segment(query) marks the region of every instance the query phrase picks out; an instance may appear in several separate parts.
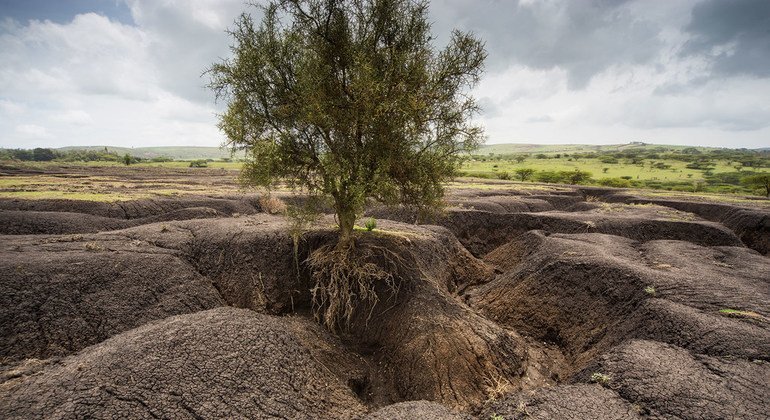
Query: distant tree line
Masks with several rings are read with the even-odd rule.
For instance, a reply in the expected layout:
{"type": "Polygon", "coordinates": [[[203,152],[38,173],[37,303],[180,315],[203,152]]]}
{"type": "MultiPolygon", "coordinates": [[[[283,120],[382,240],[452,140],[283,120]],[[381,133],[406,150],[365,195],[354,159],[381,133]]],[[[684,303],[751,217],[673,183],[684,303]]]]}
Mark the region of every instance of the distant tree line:
{"type": "MultiPolygon", "coordinates": [[[[584,184],[626,188],[630,187],[676,191],[733,193],[754,193],[764,195],[770,194],[769,176],[766,168],[770,168],[770,150],[729,149],[670,148],[662,146],[658,147],[630,148],[625,150],[578,152],[568,153],[529,153],[472,155],[470,159],[485,162],[495,162],[506,161],[523,165],[527,159],[562,159],[577,163],[590,159],[609,165],[623,165],[648,166],[652,169],[663,170],[671,169],[671,161],[687,162],[686,168],[701,171],[704,179],[690,179],[693,174],[688,174],[688,180],[673,181],[653,179],[640,179],[628,176],[594,179],[592,173],[578,169],[565,171],[537,170],[523,166],[511,172],[502,171],[491,174],[487,172],[462,172],[461,175],[510,180],[529,181],[549,183],[584,184]],[[718,162],[724,162],[736,170],[729,172],[714,172],[718,162]]],[[[610,167],[604,167],[602,172],[606,174],[610,167]]],[[[496,163],[492,168],[499,168],[496,163]]]]}
{"type": "Polygon", "coordinates": [[[104,162],[118,162],[128,164],[151,161],[152,162],[161,162],[172,161],[173,159],[166,157],[157,157],[149,159],[133,156],[129,154],[121,155],[114,151],[109,151],[106,147],[102,149],[60,150],[45,148],[23,149],[0,149],[0,160],[34,161],[39,162],[55,161],[62,162],[91,162],[95,161],[104,162]]]}
{"type": "Polygon", "coordinates": [[[472,159],[480,161],[508,160],[520,163],[528,158],[543,159],[557,159],[566,158],[571,161],[579,161],[583,159],[599,159],[602,163],[613,164],[641,164],[646,160],[675,160],[689,163],[688,168],[693,169],[706,169],[714,166],[714,161],[721,160],[728,161],[739,167],[748,168],[770,168],[770,151],[764,150],[736,149],[702,149],[690,147],[680,149],[661,146],[659,147],[635,148],[616,151],[599,151],[567,153],[543,153],[529,154],[525,153],[473,155],[472,159]]]}

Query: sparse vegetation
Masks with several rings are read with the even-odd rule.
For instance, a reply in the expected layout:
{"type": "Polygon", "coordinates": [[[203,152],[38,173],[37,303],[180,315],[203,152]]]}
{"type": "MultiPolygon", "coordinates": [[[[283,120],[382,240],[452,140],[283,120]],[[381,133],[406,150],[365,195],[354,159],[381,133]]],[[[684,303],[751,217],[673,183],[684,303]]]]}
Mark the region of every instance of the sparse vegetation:
{"type": "Polygon", "coordinates": [[[377,224],[376,220],[373,218],[369,218],[365,223],[365,227],[367,231],[372,231],[376,228],[377,224]]]}
{"type": "Polygon", "coordinates": [[[726,316],[742,318],[761,318],[762,316],[756,312],[726,308],[721,310],[720,308],[719,313],[726,316]]]}
{"type": "Polygon", "coordinates": [[[597,372],[594,372],[590,377],[590,381],[602,385],[607,385],[611,381],[611,377],[605,374],[597,372]]]}
{"type": "Polygon", "coordinates": [[[656,294],[656,290],[654,286],[648,286],[644,288],[645,293],[646,293],[651,296],[655,296],[656,294]]]}
{"type": "Polygon", "coordinates": [[[266,194],[259,197],[258,202],[261,210],[266,213],[271,214],[284,214],[287,210],[287,206],[285,202],[279,198],[271,194],[266,194]]]}
{"type": "Polygon", "coordinates": [[[470,157],[463,166],[462,175],[493,179],[503,172],[518,174],[519,170],[527,169],[526,179],[516,178],[523,181],[530,180],[549,183],[578,183],[625,188],[642,188],[674,191],[746,194],[759,193],[766,195],[770,191],[761,178],[755,182],[749,179],[756,172],[764,175],[763,168],[770,168],[770,152],[741,149],[715,149],[639,144],[608,146],[562,145],[554,146],[517,145],[488,145],[470,157]],[[543,152],[522,154],[521,150],[528,150],[543,152]],[[587,172],[591,174],[587,177],[580,172],[587,172]],[[484,153],[488,150],[495,150],[495,153],[484,153]],[[569,149],[572,153],[560,153],[569,149]]]}

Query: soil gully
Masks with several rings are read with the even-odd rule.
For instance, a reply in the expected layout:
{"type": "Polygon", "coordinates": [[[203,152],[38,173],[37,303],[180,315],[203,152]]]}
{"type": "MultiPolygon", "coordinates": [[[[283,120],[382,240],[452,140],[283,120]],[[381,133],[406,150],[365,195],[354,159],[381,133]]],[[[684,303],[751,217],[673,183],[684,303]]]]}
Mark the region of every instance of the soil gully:
{"type": "MultiPolygon", "coordinates": [[[[80,204],[17,203],[0,215],[37,235],[3,235],[0,244],[0,357],[4,360],[0,385],[0,418],[17,418],[140,415],[147,417],[371,418],[462,418],[466,415],[547,418],[761,418],[770,408],[770,282],[770,258],[745,247],[737,235],[712,216],[709,221],[664,205],[585,202],[580,194],[464,193],[450,198],[456,205],[430,225],[415,225],[409,212],[372,209],[379,230],[361,235],[358,247],[384,250],[399,257],[394,271],[399,293],[376,285],[379,303],[357,307],[348,331],[332,335],[312,319],[309,269],[301,264],[312,251],[335,240],[329,216],[304,235],[296,252],[284,218],[262,213],[234,216],[250,203],[230,200],[123,204],[142,217],[128,221],[105,207],[100,219],[110,231],[53,236],[48,230],[73,233],[85,229],[80,204]]],[[[754,244],[767,244],[766,211],[738,209],[732,217],[754,244]]]]}

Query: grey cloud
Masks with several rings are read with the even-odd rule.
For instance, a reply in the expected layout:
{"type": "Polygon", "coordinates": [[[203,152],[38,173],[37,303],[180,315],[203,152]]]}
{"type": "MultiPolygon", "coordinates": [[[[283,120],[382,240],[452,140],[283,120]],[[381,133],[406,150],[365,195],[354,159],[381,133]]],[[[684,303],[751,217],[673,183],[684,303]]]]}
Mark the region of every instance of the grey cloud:
{"type": "Polygon", "coordinates": [[[629,6],[634,2],[605,0],[552,2],[482,1],[443,0],[433,3],[433,16],[436,23],[434,30],[447,33],[452,26],[474,31],[485,40],[490,54],[488,63],[493,70],[517,64],[539,69],[564,68],[568,73],[568,85],[570,89],[584,89],[593,76],[613,65],[647,63],[657,56],[661,46],[658,36],[662,25],[652,19],[643,19],[629,6]]]}
{"type": "Polygon", "coordinates": [[[159,71],[158,77],[161,86],[168,91],[183,98],[199,103],[211,103],[214,95],[204,87],[209,80],[201,75],[210,65],[229,55],[230,40],[225,32],[241,12],[248,9],[241,0],[231,0],[208,5],[208,9],[201,7],[185,7],[173,2],[164,2],[140,0],[130,0],[129,4],[135,21],[150,37],[152,41],[149,50],[153,62],[159,71]]]}
{"type": "Polygon", "coordinates": [[[693,7],[691,21],[685,29],[692,37],[682,50],[683,56],[700,55],[708,57],[712,60],[714,72],[720,75],[744,74],[762,77],[770,77],[770,0],[736,0],[732,1],[716,0],[708,0],[693,7]]]}
{"type": "Polygon", "coordinates": [[[525,122],[530,123],[547,123],[554,122],[554,118],[548,115],[541,115],[543,116],[538,116],[530,117],[525,120],[525,122]]]}

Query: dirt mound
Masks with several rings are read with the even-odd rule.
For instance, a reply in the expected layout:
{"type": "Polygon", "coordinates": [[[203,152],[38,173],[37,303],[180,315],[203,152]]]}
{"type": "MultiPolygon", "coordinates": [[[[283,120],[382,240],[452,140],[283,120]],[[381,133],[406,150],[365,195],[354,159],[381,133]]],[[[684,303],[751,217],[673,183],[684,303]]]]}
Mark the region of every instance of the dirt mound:
{"type": "Polygon", "coordinates": [[[278,314],[309,307],[309,284],[306,273],[296,270],[306,260],[308,245],[307,238],[298,244],[296,259],[293,239],[289,233],[289,225],[283,217],[261,214],[247,217],[227,218],[212,220],[206,223],[187,221],[144,225],[118,232],[128,238],[149,242],[161,247],[177,251],[201,273],[209,279],[229,305],[274,314],[278,314]]]}
{"type": "Polygon", "coordinates": [[[102,202],[79,200],[51,199],[31,200],[9,199],[0,199],[0,210],[82,213],[97,216],[121,219],[138,219],[161,215],[188,208],[211,208],[224,215],[243,214],[252,214],[259,211],[254,205],[252,197],[234,198],[221,198],[185,196],[177,198],[148,199],[128,201],[102,202]]]}
{"type": "Polygon", "coordinates": [[[144,218],[127,220],[80,213],[0,210],[0,234],[11,235],[93,233],[103,231],[116,230],[138,225],[163,221],[198,219],[218,217],[222,214],[211,208],[205,207],[191,207],[172,211],[154,216],[144,218]]]}
{"type": "Polygon", "coordinates": [[[617,347],[600,357],[597,362],[578,375],[579,380],[588,380],[598,374],[603,375],[602,382],[626,400],[638,406],[648,415],[654,417],[704,419],[743,418],[765,418],[770,404],[770,364],[764,362],[758,363],[746,360],[713,357],[702,355],[694,355],[678,347],[647,340],[633,340],[617,347]]]}
{"type": "Polygon", "coordinates": [[[670,209],[627,206],[621,209],[609,211],[601,209],[579,212],[562,212],[556,211],[536,213],[512,213],[498,214],[484,211],[462,210],[450,210],[435,223],[449,228],[468,250],[477,256],[482,256],[530,230],[541,230],[553,233],[579,233],[596,232],[621,236],[640,241],[660,239],[672,239],[687,240],[698,244],[711,246],[722,245],[742,245],[741,241],[728,229],[717,223],[699,220],[695,217],[673,213],[670,209]]]}
{"type": "MultiPolygon", "coordinates": [[[[368,368],[351,378],[360,397],[371,404],[382,405],[406,400],[429,399],[459,408],[472,406],[486,400],[495,384],[517,384],[526,364],[526,352],[519,337],[477,315],[456,297],[456,292],[470,285],[488,280],[493,274],[490,268],[467,252],[448,230],[435,226],[421,227],[383,221],[375,232],[362,233],[358,246],[387,248],[404,269],[398,273],[400,291],[395,297],[380,289],[381,300],[373,307],[359,307],[352,330],[344,338],[350,353],[358,354],[366,360],[368,368]]],[[[57,242],[37,244],[48,239],[87,241],[112,252],[105,253],[113,265],[98,259],[100,252],[72,254],[68,266],[92,269],[82,261],[87,258],[106,271],[127,254],[134,242],[170,258],[164,269],[148,268],[161,277],[183,258],[186,269],[205,276],[228,304],[268,313],[309,312],[311,283],[304,261],[310,250],[334,240],[334,232],[327,228],[312,229],[298,241],[298,258],[294,259],[294,243],[282,218],[263,214],[246,217],[213,219],[203,223],[197,220],[149,224],[115,232],[79,237],[16,237],[19,256],[39,248],[64,253],[74,247],[88,245],[57,242]]],[[[136,298],[115,292],[115,298],[133,302],[136,298]]],[[[136,274],[153,280],[143,269],[136,274]]],[[[82,275],[83,282],[91,278],[86,270],[82,275]]],[[[47,290],[36,293],[42,296],[53,293],[47,290]]],[[[146,258],[146,252],[136,258],[146,258]]]]}
{"type": "Polygon", "coordinates": [[[520,337],[501,328],[476,314],[458,300],[451,291],[491,276],[489,269],[467,253],[446,229],[435,227],[422,228],[384,222],[382,233],[362,237],[357,247],[375,246],[384,247],[396,253],[408,269],[397,273],[396,278],[400,291],[396,296],[388,296],[386,288],[380,286],[376,292],[383,298],[373,307],[361,306],[346,341],[354,342],[360,352],[369,356],[375,369],[363,397],[377,405],[390,402],[424,399],[435,401],[460,409],[476,405],[487,399],[497,385],[505,384],[514,388],[524,370],[527,355],[520,337]]]}
{"type": "Polygon", "coordinates": [[[142,242],[133,243],[126,238],[104,236],[78,237],[4,237],[0,251],[0,329],[0,357],[6,360],[17,360],[27,358],[41,358],[69,354],[123,331],[140,326],[150,321],[178,314],[189,313],[225,304],[209,281],[177,255],[142,242]]]}
{"type": "MultiPolygon", "coordinates": [[[[460,408],[481,402],[488,396],[491,380],[502,378],[513,383],[521,373],[525,355],[516,337],[473,313],[453,296],[454,291],[492,276],[490,269],[473,258],[446,229],[435,227],[418,227],[382,221],[377,232],[362,235],[357,247],[377,246],[388,249],[411,268],[397,275],[401,292],[393,298],[384,287],[377,291],[381,299],[375,307],[360,307],[346,342],[375,366],[359,386],[361,398],[376,405],[415,399],[429,399],[460,408]],[[437,330],[443,331],[439,337],[434,334],[437,330]]],[[[216,225],[192,227],[195,240],[190,249],[200,270],[215,280],[226,299],[237,296],[247,298],[233,304],[276,312],[309,308],[309,284],[303,267],[298,277],[293,256],[293,242],[282,222],[259,215],[246,221],[218,220],[216,225]],[[262,291],[250,295],[247,290],[262,291]]],[[[334,240],[333,232],[322,230],[308,232],[299,243],[298,261],[303,262],[310,249],[334,240]]]]}
{"type": "Polygon", "coordinates": [[[530,232],[518,240],[490,254],[487,259],[492,263],[502,260],[508,249],[513,256],[508,264],[499,266],[507,273],[467,294],[471,305],[493,320],[561,347],[569,358],[572,369],[586,363],[602,352],[628,338],[641,337],[684,345],[692,351],[715,355],[768,359],[770,352],[770,327],[766,302],[770,299],[770,261],[750,249],[734,247],[702,247],[681,241],[655,241],[641,244],[626,238],[600,234],[555,234],[548,236],[541,232],[530,232]]]}
{"type": "Polygon", "coordinates": [[[314,357],[283,319],[257,314],[251,311],[225,307],[197,313],[173,317],[126,332],[47,367],[36,375],[18,378],[4,383],[0,392],[0,417],[24,419],[37,417],[82,418],[130,417],[135,418],[344,418],[359,415],[365,411],[351,390],[314,357]]]}
{"type": "Polygon", "coordinates": [[[465,209],[487,211],[495,213],[539,212],[555,210],[554,206],[547,200],[522,196],[500,195],[492,195],[494,196],[475,197],[459,199],[449,199],[448,203],[453,206],[465,209]]]}
{"type": "Polygon", "coordinates": [[[478,418],[489,419],[499,416],[505,419],[516,419],[520,418],[548,420],[553,419],[595,419],[622,420],[641,419],[639,408],[626,401],[614,392],[598,385],[579,384],[575,385],[566,385],[550,388],[542,388],[532,391],[512,394],[487,406],[478,418]]]}
{"type": "Polygon", "coordinates": [[[411,420],[415,419],[436,420],[469,420],[473,418],[467,415],[454,412],[442,405],[434,402],[426,401],[410,401],[390,405],[368,414],[362,418],[370,420],[411,420]]]}
{"type": "Polygon", "coordinates": [[[0,234],[7,235],[50,234],[91,233],[107,230],[115,230],[127,227],[126,221],[124,220],[86,214],[67,212],[30,211],[0,210],[0,234]]]}

